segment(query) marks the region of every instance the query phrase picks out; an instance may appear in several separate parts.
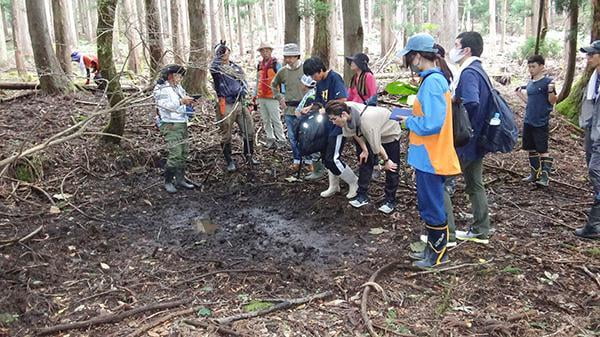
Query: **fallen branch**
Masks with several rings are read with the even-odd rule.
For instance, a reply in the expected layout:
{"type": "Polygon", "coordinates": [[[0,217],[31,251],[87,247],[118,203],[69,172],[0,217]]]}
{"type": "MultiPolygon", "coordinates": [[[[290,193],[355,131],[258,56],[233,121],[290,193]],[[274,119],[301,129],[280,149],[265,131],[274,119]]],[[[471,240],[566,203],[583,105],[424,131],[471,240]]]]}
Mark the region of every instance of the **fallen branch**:
{"type": "Polygon", "coordinates": [[[307,303],[316,300],[325,298],[332,295],[334,291],[327,291],[318,294],[306,297],[294,299],[289,299],[270,307],[269,308],[252,312],[235,315],[215,320],[220,324],[229,324],[235,321],[261,316],[280,310],[284,310],[298,305],[307,303]]]}
{"type": "Polygon", "coordinates": [[[167,309],[183,305],[184,304],[189,303],[190,300],[181,300],[179,301],[165,302],[152,304],[136,308],[119,313],[108,314],[99,316],[89,320],[63,324],[50,327],[43,328],[38,331],[36,335],[45,335],[63,331],[86,328],[96,325],[118,322],[126,318],[146,311],[167,309]]]}
{"type": "Polygon", "coordinates": [[[24,242],[28,240],[40,232],[43,227],[43,224],[36,229],[30,233],[20,238],[21,239],[17,238],[9,240],[0,241],[0,243],[4,244],[6,244],[1,247],[4,247],[18,242],[20,243],[24,242]]]}
{"type": "Polygon", "coordinates": [[[197,327],[206,328],[204,329],[216,328],[218,332],[230,335],[236,336],[240,336],[244,337],[249,335],[240,333],[236,331],[215,324],[202,321],[192,320],[183,320],[184,323],[197,327]]]}
{"type": "MultiPolygon", "coordinates": [[[[142,336],[145,332],[159,325],[169,321],[177,317],[191,314],[196,312],[203,307],[194,307],[186,309],[172,312],[142,326],[137,329],[129,336],[134,337],[142,336]]],[[[210,324],[202,322],[197,322],[200,323],[208,325],[206,326],[211,326],[210,324]]],[[[220,331],[224,333],[230,333],[225,331],[220,331]]],[[[222,328],[228,331],[229,329],[222,328]]]]}
{"type": "Polygon", "coordinates": [[[371,288],[375,282],[379,275],[387,271],[400,262],[401,261],[395,261],[387,264],[382,267],[372,274],[368,281],[365,285],[362,296],[361,305],[361,314],[364,322],[369,332],[372,337],[377,337],[378,335],[375,330],[368,315],[367,308],[368,298],[371,288]]]}
{"type": "Polygon", "coordinates": [[[589,276],[595,281],[599,288],[600,288],[600,277],[591,272],[587,267],[586,265],[578,267],[583,271],[583,272],[589,276]]]}
{"type": "Polygon", "coordinates": [[[436,268],[432,268],[432,269],[414,273],[407,275],[406,278],[410,278],[422,275],[429,274],[439,273],[454,270],[470,267],[479,266],[487,264],[493,261],[493,259],[491,259],[484,262],[472,263],[468,263],[452,266],[442,268],[440,267],[436,268]]]}
{"type": "Polygon", "coordinates": [[[177,286],[184,284],[185,284],[199,280],[209,276],[224,273],[262,273],[275,274],[279,274],[279,272],[278,271],[274,271],[255,269],[225,269],[227,270],[222,270],[214,271],[203,274],[193,277],[193,278],[181,281],[175,284],[177,286]]]}

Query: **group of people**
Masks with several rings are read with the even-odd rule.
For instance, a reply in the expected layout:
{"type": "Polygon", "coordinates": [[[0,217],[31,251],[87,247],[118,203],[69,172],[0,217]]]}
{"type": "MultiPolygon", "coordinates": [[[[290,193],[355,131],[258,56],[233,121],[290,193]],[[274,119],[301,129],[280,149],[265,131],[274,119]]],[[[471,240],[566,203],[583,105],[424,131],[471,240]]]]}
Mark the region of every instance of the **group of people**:
{"type": "MultiPolygon", "coordinates": [[[[456,244],[456,240],[466,240],[487,245],[493,232],[483,180],[483,158],[487,154],[479,140],[496,108],[491,82],[482,66],[483,40],[478,32],[464,32],[458,35],[448,57],[453,67],[447,63],[445,50],[427,33],[413,35],[397,55],[403,58],[404,64],[420,77],[419,89],[410,114],[395,115],[385,107],[377,106],[377,84],[369,66],[369,57],[361,53],[346,58],[355,74],[347,87],[339,73],[327,67],[319,57],[311,57],[302,61],[298,45],[290,43],[283,47],[283,65],[272,56],[273,46],[263,43],[259,48],[262,58],[257,67],[256,89],[252,94],[242,68],[230,59],[230,48],[222,41],[216,46],[210,69],[217,97],[216,118],[221,134],[221,145],[227,171],[232,172],[238,168],[232,156],[232,129],[234,122],[239,126],[243,141],[243,152],[247,165],[259,165],[254,155],[254,125],[249,109],[255,96],[265,130],[267,148],[287,147],[280,112],[283,112],[292,154],[291,171],[299,173],[303,161],[311,171],[306,179],[319,179],[326,167],[330,186],[320,194],[324,199],[340,192],[340,179],[348,185],[347,197],[353,207],[359,208],[369,204],[368,190],[374,168],[379,164],[386,171],[385,199],[379,210],[385,213],[392,213],[396,205],[396,192],[399,180],[400,138],[403,128],[409,132],[409,145],[407,162],[415,171],[419,214],[426,225],[427,234],[421,237],[427,247],[421,252],[412,255],[416,266],[426,268],[433,267],[448,261],[447,248],[456,244]],[[472,205],[473,220],[468,230],[456,230],[451,197],[454,176],[464,176],[465,190],[472,205]],[[323,131],[319,139],[320,148],[315,153],[305,153],[298,138],[300,125],[305,125],[310,116],[323,120],[323,131]],[[455,147],[453,139],[453,103],[463,104],[472,128],[472,136],[464,146],[455,147]],[[348,138],[355,144],[359,166],[358,175],[343,161],[342,152],[348,138]]],[[[537,55],[527,59],[531,79],[527,85],[517,88],[517,93],[527,104],[523,130],[523,149],[529,152],[530,174],[525,180],[543,187],[548,186],[553,161],[548,152],[549,120],[556,98],[556,91],[553,80],[545,74],[543,57],[537,55]]],[[[177,64],[164,68],[154,91],[158,109],[159,127],[167,142],[169,151],[165,173],[165,189],[175,193],[178,187],[191,188],[195,185],[185,179],[187,122],[193,113],[193,98],[188,96],[179,83],[186,70],[177,64]]],[[[586,150],[591,179],[594,185],[595,201],[587,224],[574,234],[587,238],[600,238],[600,104],[599,100],[600,40],[581,50],[588,54],[588,62],[595,70],[584,97],[580,123],[586,131],[586,150]]]]}

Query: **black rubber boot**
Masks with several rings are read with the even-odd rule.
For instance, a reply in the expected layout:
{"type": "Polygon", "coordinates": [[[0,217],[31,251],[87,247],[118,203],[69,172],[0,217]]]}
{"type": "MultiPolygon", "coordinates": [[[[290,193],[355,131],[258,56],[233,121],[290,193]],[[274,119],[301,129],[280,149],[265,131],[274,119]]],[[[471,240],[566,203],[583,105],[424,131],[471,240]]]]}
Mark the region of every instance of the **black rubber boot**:
{"type": "Polygon", "coordinates": [[[588,217],[588,221],[584,227],[576,229],[574,232],[575,235],[582,238],[593,239],[600,239],[600,201],[596,201],[591,209],[588,217]]]}
{"type": "Polygon", "coordinates": [[[260,163],[254,156],[254,144],[252,140],[249,140],[248,142],[244,139],[243,143],[244,147],[244,154],[246,159],[246,163],[248,164],[255,165],[259,165],[260,163]]]}
{"type": "Polygon", "coordinates": [[[231,149],[231,145],[232,144],[228,143],[222,145],[224,158],[226,162],[227,166],[226,168],[228,172],[233,172],[237,170],[235,163],[232,158],[231,153],[232,155],[231,149]]]}
{"type": "Polygon", "coordinates": [[[551,171],[553,163],[553,158],[549,157],[542,157],[541,160],[541,172],[538,181],[536,181],[536,184],[545,187],[547,187],[549,183],[549,175],[551,171]]]}
{"type": "Polygon", "coordinates": [[[535,182],[539,179],[541,171],[541,167],[540,158],[539,154],[536,152],[530,152],[529,155],[529,160],[531,171],[529,176],[521,180],[524,182],[535,182]]]}
{"type": "Polygon", "coordinates": [[[176,173],[175,168],[170,167],[166,167],[164,174],[165,179],[165,183],[164,186],[166,191],[170,193],[176,193],[177,191],[176,186],[175,188],[174,181],[175,175],[176,173]]]}
{"type": "Polygon", "coordinates": [[[195,185],[189,182],[185,177],[185,172],[184,168],[177,168],[175,172],[175,176],[176,186],[181,187],[188,189],[194,189],[195,185]]]}
{"type": "Polygon", "coordinates": [[[423,254],[423,259],[420,260],[413,263],[414,266],[419,268],[426,269],[438,266],[448,261],[447,250],[448,227],[445,223],[443,226],[437,227],[426,225],[428,232],[428,240],[427,245],[423,254]]]}

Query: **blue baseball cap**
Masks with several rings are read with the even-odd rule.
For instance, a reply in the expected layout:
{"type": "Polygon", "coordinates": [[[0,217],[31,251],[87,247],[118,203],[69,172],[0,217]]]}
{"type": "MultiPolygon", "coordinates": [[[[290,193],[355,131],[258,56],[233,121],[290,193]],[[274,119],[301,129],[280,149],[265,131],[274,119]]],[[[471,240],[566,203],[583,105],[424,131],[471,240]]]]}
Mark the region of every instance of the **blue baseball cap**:
{"type": "Polygon", "coordinates": [[[402,57],[412,51],[430,52],[437,53],[438,49],[434,47],[435,42],[433,37],[429,34],[425,33],[420,33],[414,35],[409,38],[406,45],[404,49],[401,50],[396,54],[398,57],[402,57]]]}

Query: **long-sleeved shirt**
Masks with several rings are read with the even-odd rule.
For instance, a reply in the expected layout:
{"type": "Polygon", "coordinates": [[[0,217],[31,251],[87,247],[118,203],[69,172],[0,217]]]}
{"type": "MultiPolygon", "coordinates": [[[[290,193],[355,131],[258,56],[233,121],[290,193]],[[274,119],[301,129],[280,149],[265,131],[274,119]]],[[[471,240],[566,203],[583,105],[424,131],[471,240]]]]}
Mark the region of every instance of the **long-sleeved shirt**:
{"type": "Polygon", "coordinates": [[[218,97],[225,98],[225,101],[230,104],[234,103],[238,100],[245,97],[248,92],[247,89],[248,87],[245,78],[245,74],[242,68],[238,65],[230,61],[228,64],[223,64],[221,60],[215,58],[210,67],[210,72],[213,79],[214,88],[218,97]]]}
{"type": "Polygon", "coordinates": [[[401,131],[400,124],[396,121],[390,120],[391,111],[382,107],[369,106],[365,108],[364,104],[353,102],[345,102],[350,109],[351,122],[342,128],[344,137],[352,137],[356,135],[362,136],[373,152],[377,153],[381,152],[382,144],[386,144],[400,139],[401,131]]]}
{"type": "Polygon", "coordinates": [[[296,65],[283,67],[277,74],[271,83],[271,88],[274,94],[274,97],[279,100],[283,97],[287,104],[285,111],[286,114],[293,115],[297,106],[303,98],[304,95],[303,90],[304,86],[300,80],[304,73],[303,74],[302,62],[298,62],[296,65]],[[285,93],[282,93],[280,89],[282,85],[285,85],[285,93]]]}
{"type": "Polygon", "coordinates": [[[350,101],[364,104],[364,102],[368,101],[371,97],[377,94],[377,84],[375,78],[373,74],[368,71],[365,75],[365,83],[367,92],[365,96],[361,97],[361,95],[359,95],[357,87],[356,87],[358,79],[358,76],[355,76],[355,80],[354,87],[348,87],[348,101],[350,101]]]}
{"type": "Polygon", "coordinates": [[[159,112],[161,123],[186,123],[188,120],[188,116],[186,113],[187,106],[180,103],[181,98],[188,95],[181,85],[173,86],[170,83],[166,82],[165,83],[156,85],[153,91],[153,95],[159,112]]]}

